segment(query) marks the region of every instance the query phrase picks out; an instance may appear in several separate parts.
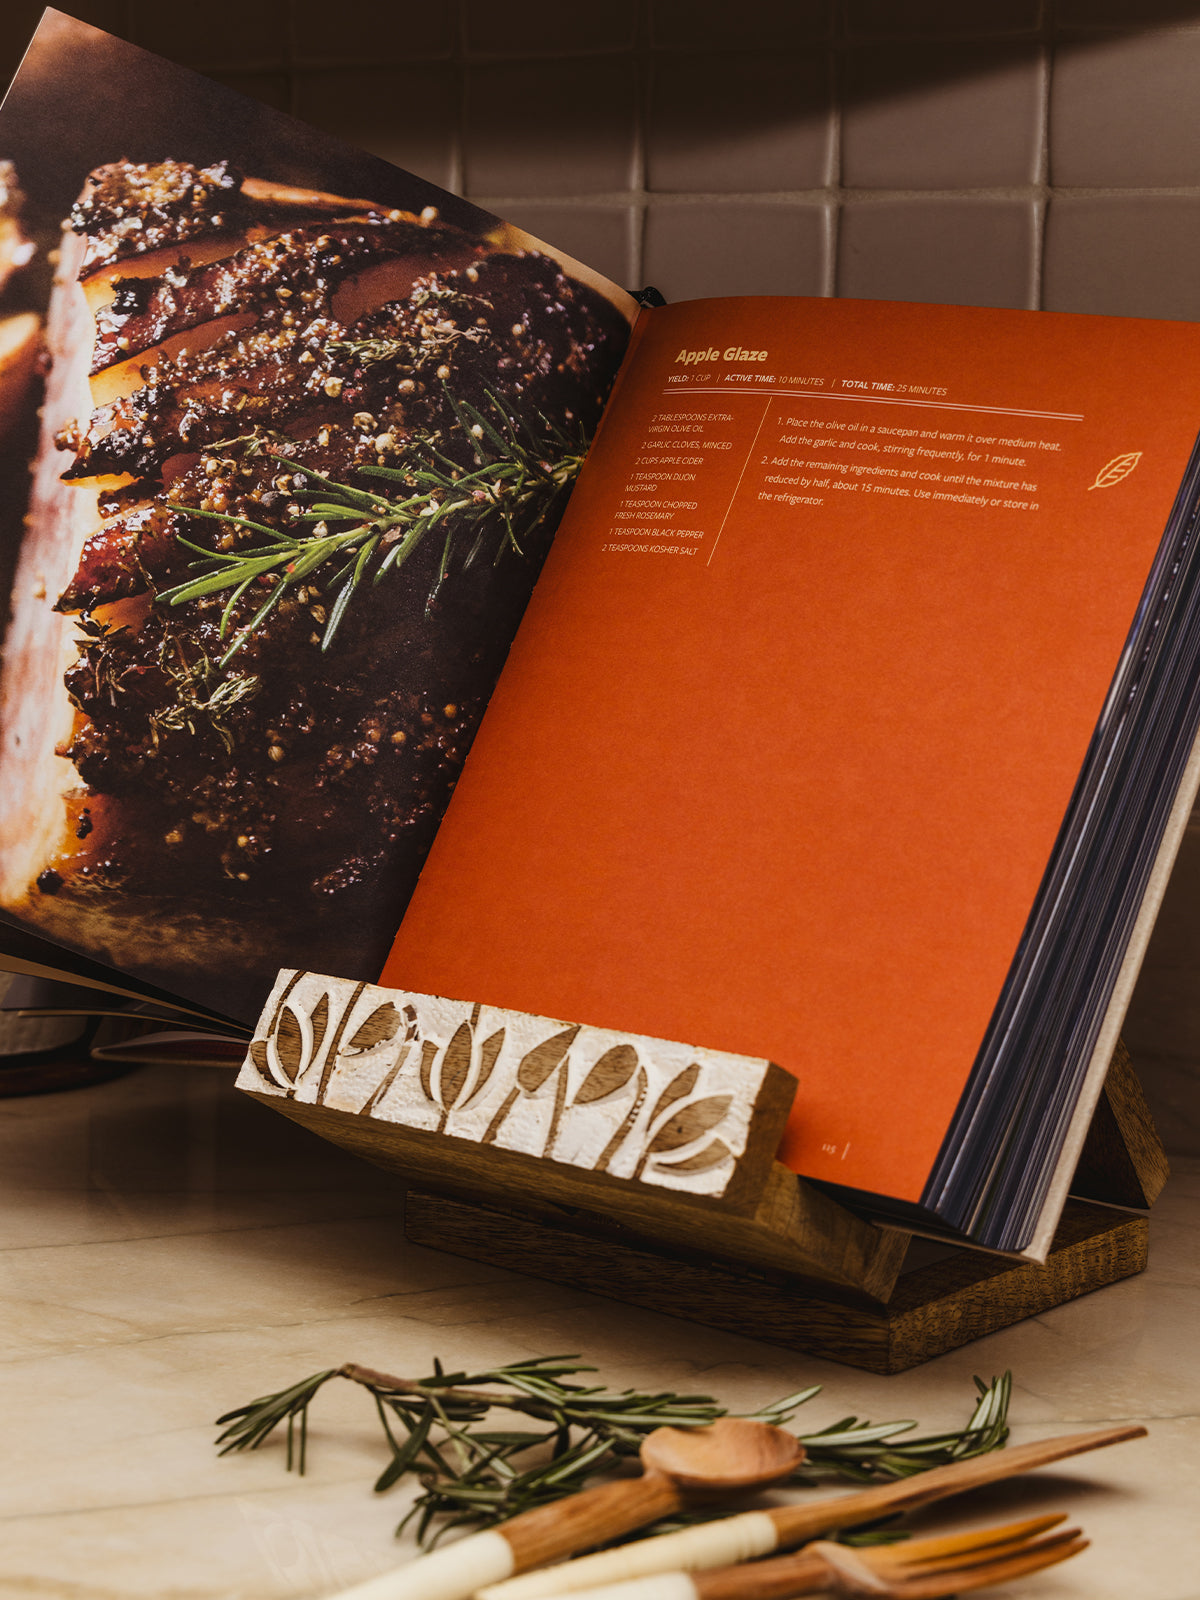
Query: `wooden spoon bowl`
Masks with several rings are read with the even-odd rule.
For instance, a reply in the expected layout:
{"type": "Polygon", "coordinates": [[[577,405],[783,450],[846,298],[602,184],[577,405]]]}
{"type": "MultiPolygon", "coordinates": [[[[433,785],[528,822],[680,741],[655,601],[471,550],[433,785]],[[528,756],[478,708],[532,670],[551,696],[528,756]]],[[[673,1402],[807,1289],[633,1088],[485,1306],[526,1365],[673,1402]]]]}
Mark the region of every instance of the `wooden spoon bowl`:
{"type": "Polygon", "coordinates": [[[743,1492],[775,1483],[790,1475],[803,1461],[805,1450],[795,1436],[780,1428],[746,1418],[724,1417],[705,1427],[693,1429],[662,1427],[645,1436],[638,1453],[645,1469],[667,1475],[681,1490],[699,1492],[743,1492]]]}

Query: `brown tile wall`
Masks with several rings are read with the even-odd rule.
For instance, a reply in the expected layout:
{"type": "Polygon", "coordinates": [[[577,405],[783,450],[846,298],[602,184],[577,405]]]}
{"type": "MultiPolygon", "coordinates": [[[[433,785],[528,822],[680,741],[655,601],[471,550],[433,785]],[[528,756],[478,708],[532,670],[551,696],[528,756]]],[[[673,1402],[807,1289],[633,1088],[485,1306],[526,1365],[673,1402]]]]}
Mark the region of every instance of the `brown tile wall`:
{"type": "MultiPolygon", "coordinates": [[[[1200,0],[597,0],[591,7],[538,0],[74,0],[74,14],[209,74],[464,193],[629,284],[654,283],[670,298],[726,293],[842,294],[1200,319],[1200,0]]],[[[1200,1152],[1200,823],[1186,842],[1127,1027],[1171,1145],[1200,1152]]],[[[12,71],[41,10],[38,0],[8,0],[0,10],[0,73],[12,71]]]]}
{"type": "MultiPolygon", "coordinates": [[[[630,282],[653,281],[670,298],[717,292],[818,292],[1188,317],[1200,317],[1200,274],[1179,270],[1200,227],[1200,0],[736,0],[599,0],[590,7],[553,0],[281,0],[74,0],[76,14],[307,119],[521,221],[630,282]]],[[[36,0],[10,0],[0,11],[0,70],[13,68],[41,9],[36,0]]]]}

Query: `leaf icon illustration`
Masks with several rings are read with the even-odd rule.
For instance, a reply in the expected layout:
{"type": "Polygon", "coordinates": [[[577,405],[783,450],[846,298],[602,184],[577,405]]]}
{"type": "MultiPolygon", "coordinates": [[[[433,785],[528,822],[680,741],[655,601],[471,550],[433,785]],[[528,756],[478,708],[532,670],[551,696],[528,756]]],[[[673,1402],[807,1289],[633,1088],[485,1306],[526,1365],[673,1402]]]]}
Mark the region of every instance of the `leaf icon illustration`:
{"type": "Polygon", "coordinates": [[[531,1049],[523,1058],[518,1067],[516,1076],[519,1087],[525,1092],[531,1094],[540,1089],[557,1067],[561,1064],[580,1030],[578,1024],[563,1030],[531,1049]]]}
{"type": "Polygon", "coordinates": [[[1109,461],[1099,472],[1089,489],[1104,488],[1112,486],[1122,481],[1136,468],[1142,457],[1143,451],[1123,453],[1109,461]]]}
{"type": "Polygon", "coordinates": [[[483,1042],[480,1052],[480,1071],[474,1087],[464,1104],[464,1108],[479,1095],[486,1085],[493,1071],[505,1038],[505,1029],[501,1028],[483,1042]]]}
{"type": "Polygon", "coordinates": [[[646,1153],[652,1155],[682,1147],[696,1139],[722,1121],[732,1101],[732,1095],[717,1095],[687,1103],[662,1125],[647,1146],[646,1153]]]}
{"type": "Polygon", "coordinates": [[[575,1097],[575,1105],[594,1103],[625,1087],[633,1077],[638,1068],[638,1057],[636,1049],[632,1045],[624,1044],[615,1046],[604,1052],[587,1074],[575,1097]]]}
{"type": "Polygon", "coordinates": [[[700,1068],[699,1063],[692,1063],[675,1076],[664,1090],[652,1109],[649,1120],[651,1126],[673,1104],[692,1092],[699,1078],[700,1068]]]}
{"type": "Polygon", "coordinates": [[[358,1028],[345,1048],[345,1054],[356,1055],[371,1049],[381,1043],[391,1040],[399,1030],[402,1018],[400,1012],[392,1002],[386,1002],[375,1010],[358,1028]]]}
{"type": "Polygon", "coordinates": [[[659,1160],[656,1164],[661,1170],[671,1173],[693,1173],[705,1171],[720,1164],[731,1157],[731,1150],[721,1139],[714,1138],[698,1152],[679,1161],[669,1162],[659,1160]]]}

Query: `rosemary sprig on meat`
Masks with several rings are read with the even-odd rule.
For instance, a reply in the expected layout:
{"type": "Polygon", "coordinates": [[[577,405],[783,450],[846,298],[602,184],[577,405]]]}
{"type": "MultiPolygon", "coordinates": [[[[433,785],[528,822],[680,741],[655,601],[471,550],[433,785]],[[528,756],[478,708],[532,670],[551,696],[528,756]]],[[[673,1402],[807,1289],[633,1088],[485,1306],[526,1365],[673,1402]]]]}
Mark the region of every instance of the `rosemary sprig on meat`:
{"type": "MultiPolygon", "coordinates": [[[[324,1384],[340,1376],[362,1385],[372,1396],[391,1457],[374,1485],[379,1493],[415,1473],[422,1488],[396,1533],[416,1518],[418,1543],[431,1545],[452,1528],[486,1526],[575,1492],[635,1454],[644,1436],[659,1426],[699,1427],[727,1414],[727,1409],[711,1396],[613,1390],[572,1380],[593,1370],[572,1356],[535,1357],[476,1373],[446,1372],[439,1361],[430,1377],[404,1379],[351,1363],[319,1372],[282,1391],[256,1399],[219,1417],[221,1454],[260,1447],[280,1425],[287,1425],[287,1468],[305,1471],[309,1406],[324,1384]],[[493,1410],[517,1412],[540,1426],[498,1429],[488,1418],[493,1410]]],[[[793,1483],[801,1486],[836,1478],[860,1481],[898,1478],[1000,1448],[1006,1440],[1011,1374],[986,1384],[976,1378],[977,1403],[962,1430],[912,1437],[916,1424],[908,1420],[873,1424],[851,1416],[799,1437],[807,1452],[793,1483]]],[[[821,1390],[814,1384],[752,1413],[758,1419],[782,1426],[821,1390]]]]}
{"type": "Polygon", "coordinates": [[[471,464],[454,459],[431,434],[418,434],[399,451],[396,467],[357,466],[355,483],[335,482],[269,445],[263,449],[290,478],[291,507],[285,528],[191,506],[187,513],[259,535],[264,542],[229,552],[206,548],[180,535],[180,542],[201,558],[192,566],[198,575],[158,593],[159,602],[175,606],[215,594],[228,594],[220,625],[220,638],[228,638],[237,605],[254,586],[269,582],[271,591],[245,624],[237,628],[218,665],[224,668],[293,587],[320,586],[329,605],[319,647],[328,651],[349,608],[365,581],[375,584],[398,571],[427,537],[440,536],[443,549],[426,604],[432,604],[457,558],[466,569],[488,551],[495,562],[508,550],[522,556],[528,537],[575,480],[586,454],[586,439],[572,439],[542,418],[544,434],[538,437],[489,390],[487,411],[448,395],[471,464]],[[387,493],[366,480],[394,485],[387,493]]]}

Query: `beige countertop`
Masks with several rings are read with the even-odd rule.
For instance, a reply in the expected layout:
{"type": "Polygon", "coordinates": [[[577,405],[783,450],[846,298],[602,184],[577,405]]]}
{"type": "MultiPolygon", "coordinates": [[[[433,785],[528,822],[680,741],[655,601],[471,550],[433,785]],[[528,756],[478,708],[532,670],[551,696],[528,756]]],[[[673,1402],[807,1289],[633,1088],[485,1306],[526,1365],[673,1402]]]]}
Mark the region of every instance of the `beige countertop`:
{"type": "Polygon", "coordinates": [[[895,1378],[876,1377],[776,1349],[752,1338],[716,1332],[407,1244],[395,1182],[234,1092],[231,1075],[194,1069],[148,1069],[88,1090],[0,1102],[0,1596],[32,1600],[312,1600],[409,1557],[412,1547],[391,1537],[408,1499],[403,1487],[377,1497],[370,1486],[385,1461],[370,1399],[347,1384],[329,1385],[312,1407],[307,1476],[287,1475],[280,1441],[252,1455],[217,1458],[212,1421],[218,1412],[348,1359],[416,1377],[434,1361],[477,1368],[547,1352],[582,1351],[612,1384],[707,1391],[744,1410],[815,1381],[826,1387],[806,1408],[805,1426],[818,1427],[852,1412],[878,1420],[912,1416],[928,1429],[961,1425],[972,1405],[972,1376],[1014,1371],[1013,1442],[1119,1421],[1145,1420],[1151,1437],[958,1504],[961,1524],[1047,1509],[1069,1511],[1094,1540],[1092,1548],[1066,1568],[993,1593],[1049,1600],[1191,1600],[1200,1595],[1200,1162],[1180,1166],[1153,1214],[1150,1271],[895,1378]]]}

